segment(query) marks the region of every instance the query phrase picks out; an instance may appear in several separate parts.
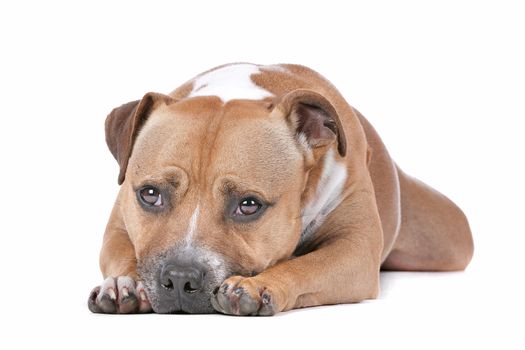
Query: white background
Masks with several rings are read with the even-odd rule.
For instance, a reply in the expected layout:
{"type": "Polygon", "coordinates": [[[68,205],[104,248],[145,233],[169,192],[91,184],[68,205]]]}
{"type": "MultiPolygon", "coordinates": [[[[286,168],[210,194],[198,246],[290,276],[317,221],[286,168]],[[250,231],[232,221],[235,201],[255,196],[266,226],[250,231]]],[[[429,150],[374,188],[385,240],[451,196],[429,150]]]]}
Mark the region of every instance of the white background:
{"type": "Polygon", "coordinates": [[[525,13],[519,1],[434,1],[348,2],[268,1],[102,2],[98,3],[3,1],[0,6],[0,124],[1,188],[0,212],[1,326],[0,349],[39,347],[188,349],[199,348],[346,348],[473,348],[483,346],[502,349],[523,348],[524,285],[523,280],[524,205],[525,13]],[[381,299],[354,305],[322,307],[285,313],[271,318],[244,318],[191,315],[110,316],[90,314],[86,306],[88,292],[101,281],[97,258],[103,231],[116,194],[118,168],[104,142],[103,124],[108,111],[149,91],[168,92],[201,71],[232,61],[263,63],[301,63],[322,72],[371,121],[402,168],[445,193],[463,208],[470,220],[476,244],[475,257],[466,272],[445,274],[384,273],[381,299]]]}

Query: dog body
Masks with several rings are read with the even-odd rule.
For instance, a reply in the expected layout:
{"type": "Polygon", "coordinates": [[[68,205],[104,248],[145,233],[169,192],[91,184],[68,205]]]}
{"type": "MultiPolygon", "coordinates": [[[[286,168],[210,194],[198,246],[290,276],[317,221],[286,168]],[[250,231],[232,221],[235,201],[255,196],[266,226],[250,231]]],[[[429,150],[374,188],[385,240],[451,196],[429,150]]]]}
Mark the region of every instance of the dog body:
{"type": "Polygon", "coordinates": [[[334,86],[318,73],[299,65],[279,65],[263,66],[243,63],[221,66],[197,76],[168,95],[149,93],[140,101],[131,102],[113,110],[106,120],[106,140],[120,167],[119,181],[122,185],[105,233],[100,262],[104,283],[92,291],[88,303],[93,312],[121,313],[154,311],[161,313],[179,312],[204,313],[217,311],[237,315],[270,315],[284,310],[317,305],[354,302],[378,297],[380,269],[442,271],[465,269],[472,256],[473,244],[468,223],[461,210],[442,194],[403,173],[392,160],[377,133],[364,117],[347,103],[334,86]]]}

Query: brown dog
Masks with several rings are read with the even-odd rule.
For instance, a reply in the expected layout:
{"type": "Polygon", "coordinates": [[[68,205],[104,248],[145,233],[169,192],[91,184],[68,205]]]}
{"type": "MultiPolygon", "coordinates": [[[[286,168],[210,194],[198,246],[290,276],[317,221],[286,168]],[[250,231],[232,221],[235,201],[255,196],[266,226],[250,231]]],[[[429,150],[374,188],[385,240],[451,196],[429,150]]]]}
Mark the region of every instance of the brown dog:
{"type": "Polygon", "coordinates": [[[445,196],[402,172],[392,160],[377,133],[362,115],[348,104],[335,88],[322,76],[305,67],[294,65],[261,66],[249,64],[233,64],[216,68],[198,76],[167,95],[148,93],[143,98],[114,109],[106,120],[106,140],[120,167],[119,183],[121,187],[105,233],[100,259],[104,282],[91,293],[88,304],[92,312],[125,313],[154,311],[160,313],[182,312],[199,313],[219,312],[238,315],[270,315],[283,310],[325,304],[350,303],[378,297],[380,269],[445,271],[465,269],[472,256],[473,242],[467,221],[461,210],[445,196]]]}

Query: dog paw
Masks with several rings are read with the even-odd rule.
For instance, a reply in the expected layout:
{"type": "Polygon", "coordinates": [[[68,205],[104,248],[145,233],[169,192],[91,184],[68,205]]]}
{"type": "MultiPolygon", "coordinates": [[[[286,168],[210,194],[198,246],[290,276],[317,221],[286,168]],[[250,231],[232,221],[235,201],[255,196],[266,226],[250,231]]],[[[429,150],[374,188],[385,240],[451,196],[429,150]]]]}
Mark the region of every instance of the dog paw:
{"type": "Polygon", "coordinates": [[[88,309],[94,313],[122,314],[139,313],[144,313],[151,312],[151,306],[147,296],[142,282],[136,283],[134,279],[128,276],[120,276],[115,278],[109,277],[104,280],[101,286],[95,287],[90,294],[88,301],[88,309]]]}
{"type": "Polygon", "coordinates": [[[239,276],[233,276],[224,281],[221,286],[216,289],[212,295],[211,302],[215,310],[221,313],[233,315],[251,315],[268,316],[273,315],[279,311],[276,301],[276,293],[270,288],[257,281],[256,277],[247,278],[239,276]]]}

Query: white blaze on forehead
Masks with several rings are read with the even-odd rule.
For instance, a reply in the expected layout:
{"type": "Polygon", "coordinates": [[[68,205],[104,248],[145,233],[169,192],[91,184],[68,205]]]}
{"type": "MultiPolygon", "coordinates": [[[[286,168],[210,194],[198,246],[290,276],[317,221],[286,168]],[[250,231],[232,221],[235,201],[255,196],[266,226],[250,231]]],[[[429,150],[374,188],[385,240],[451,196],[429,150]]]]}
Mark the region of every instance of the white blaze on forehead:
{"type": "Polygon", "coordinates": [[[193,82],[193,88],[188,97],[205,96],[218,96],[224,103],[233,99],[243,99],[260,100],[265,98],[274,96],[272,93],[255,84],[251,79],[251,75],[262,73],[257,65],[251,64],[234,64],[219,68],[196,77],[193,82]]]}
{"type": "Polygon", "coordinates": [[[198,204],[191,217],[189,221],[186,235],[185,240],[187,245],[190,245],[192,241],[194,235],[197,229],[197,223],[200,211],[200,205],[198,204]]]}
{"type": "Polygon", "coordinates": [[[344,164],[340,164],[335,160],[333,149],[330,149],[325,156],[322,173],[315,195],[303,210],[303,215],[302,219],[303,225],[303,230],[299,245],[312,238],[316,230],[323,222],[326,217],[342,200],[341,196],[347,177],[347,170],[344,164]]]}

